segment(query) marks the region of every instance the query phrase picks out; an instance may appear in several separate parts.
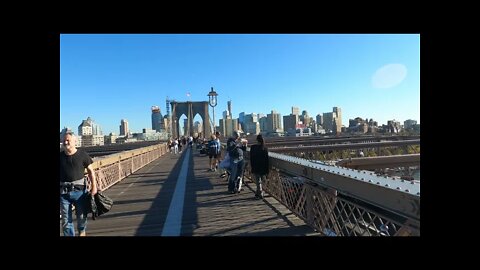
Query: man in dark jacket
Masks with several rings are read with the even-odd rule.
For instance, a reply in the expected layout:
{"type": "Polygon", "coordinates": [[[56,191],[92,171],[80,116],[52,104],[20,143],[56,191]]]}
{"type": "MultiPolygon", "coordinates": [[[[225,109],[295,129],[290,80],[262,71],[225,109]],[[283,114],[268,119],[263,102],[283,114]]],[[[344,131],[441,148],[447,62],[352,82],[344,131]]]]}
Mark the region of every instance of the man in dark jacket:
{"type": "Polygon", "coordinates": [[[232,136],[227,141],[227,150],[229,154],[230,158],[231,166],[231,173],[228,185],[228,191],[233,194],[240,192],[241,186],[240,179],[241,175],[244,165],[244,160],[243,156],[245,149],[246,151],[246,146],[244,147],[237,142],[240,138],[239,131],[234,131],[232,136]]]}
{"type": "Polygon", "coordinates": [[[258,144],[252,145],[250,149],[250,159],[251,171],[255,180],[257,186],[256,191],[255,198],[260,199],[264,198],[264,193],[262,187],[262,180],[265,181],[266,176],[269,172],[269,165],[268,150],[265,146],[263,136],[259,134],[256,139],[257,139],[258,144]]]}

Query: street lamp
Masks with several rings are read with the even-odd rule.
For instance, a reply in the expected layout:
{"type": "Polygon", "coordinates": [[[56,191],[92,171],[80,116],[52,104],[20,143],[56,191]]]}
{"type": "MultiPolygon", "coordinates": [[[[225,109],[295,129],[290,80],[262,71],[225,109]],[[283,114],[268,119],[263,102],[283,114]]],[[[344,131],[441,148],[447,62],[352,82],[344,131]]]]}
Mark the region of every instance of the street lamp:
{"type": "Polygon", "coordinates": [[[213,90],[213,87],[211,87],[211,90],[208,95],[209,97],[209,105],[212,107],[213,111],[213,129],[215,135],[215,113],[214,108],[217,104],[217,98],[218,94],[213,90]]]}

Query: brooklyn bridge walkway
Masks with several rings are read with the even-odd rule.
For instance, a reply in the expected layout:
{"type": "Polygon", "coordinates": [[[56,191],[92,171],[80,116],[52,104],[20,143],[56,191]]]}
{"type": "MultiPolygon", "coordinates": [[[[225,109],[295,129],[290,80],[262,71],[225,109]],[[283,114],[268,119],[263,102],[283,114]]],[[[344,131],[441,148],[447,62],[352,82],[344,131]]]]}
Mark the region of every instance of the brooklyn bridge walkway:
{"type": "Polygon", "coordinates": [[[220,178],[218,172],[209,172],[208,157],[201,155],[194,149],[186,149],[180,154],[176,155],[169,153],[152,162],[103,192],[114,200],[114,205],[111,211],[93,220],[89,217],[87,231],[87,236],[317,236],[317,233],[272,197],[268,195],[262,200],[254,199],[255,184],[247,179],[242,191],[237,194],[228,194],[226,178],[220,178]]]}

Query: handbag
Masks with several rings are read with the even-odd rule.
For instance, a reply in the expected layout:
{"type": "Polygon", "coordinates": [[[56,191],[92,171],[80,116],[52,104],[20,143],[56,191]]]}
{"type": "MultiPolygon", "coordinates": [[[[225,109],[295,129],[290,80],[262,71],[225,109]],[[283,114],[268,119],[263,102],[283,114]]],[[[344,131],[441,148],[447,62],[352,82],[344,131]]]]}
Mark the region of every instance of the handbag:
{"type": "Polygon", "coordinates": [[[92,213],[92,218],[94,221],[97,217],[102,215],[106,213],[110,210],[113,205],[113,200],[104,194],[100,192],[97,192],[93,197],[90,192],[87,195],[87,202],[88,200],[87,209],[87,213],[92,213]]]}
{"type": "Polygon", "coordinates": [[[228,152],[227,152],[223,160],[220,162],[219,167],[222,168],[226,169],[230,169],[231,164],[230,163],[230,156],[228,152]]]}

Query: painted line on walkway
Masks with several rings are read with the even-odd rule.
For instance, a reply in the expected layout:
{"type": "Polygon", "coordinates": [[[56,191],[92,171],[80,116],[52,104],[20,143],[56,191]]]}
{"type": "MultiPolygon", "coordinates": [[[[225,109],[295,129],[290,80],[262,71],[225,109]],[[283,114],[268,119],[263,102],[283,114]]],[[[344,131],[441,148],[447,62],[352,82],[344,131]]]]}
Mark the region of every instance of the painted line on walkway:
{"type": "Polygon", "coordinates": [[[184,203],[186,185],[190,152],[190,148],[187,148],[177,181],[174,193],[170,205],[165,223],[162,232],[162,236],[179,236],[181,231],[184,203]]]}

